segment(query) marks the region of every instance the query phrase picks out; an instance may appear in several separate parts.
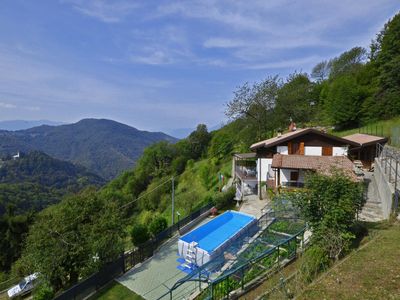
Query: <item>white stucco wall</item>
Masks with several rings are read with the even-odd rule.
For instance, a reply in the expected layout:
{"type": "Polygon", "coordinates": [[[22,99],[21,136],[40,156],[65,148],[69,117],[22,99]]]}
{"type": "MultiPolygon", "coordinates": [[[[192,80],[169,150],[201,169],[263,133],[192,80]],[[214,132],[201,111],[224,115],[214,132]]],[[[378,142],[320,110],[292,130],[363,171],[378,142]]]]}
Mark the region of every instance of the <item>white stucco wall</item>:
{"type": "Polygon", "coordinates": [[[348,152],[348,148],[346,147],[333,147],[333,151],[332,152],[333,156],[347,156],[348,152]]]}
{"type": "Polygon", "coordinates": [[[305,150],[304,154],[306,155],[310,155],[321,156],[322,154],[322,147],[318,146],[305,146],[305,150]]]}
{"type": "Polygon", "coordinates": [[[287,156],[288,152],[288,146],[277,146],[277,152],[281,154],[286,154],[287,156]]]}
{"type": "Polygon", "coordinates": [[[291,170],[289,169],[280,169],[280,184],[282,184],[284,182],[288,182],[290,179],[290,174],[291,170]]]}
{"type": "MultiPolygon", "coordinates": [[[[270,172],[270,176],[274,176],[274,172],[271,170],[272,158],[262,158],[261,160],[261,181],[264,182],[267,180],[267,174],[269,170],[270,172]]],[[[260,180],[259,173],[260,169],[259,168],[259,163],[260,159],[258,159],[257,162],[257,181],[259,181],[260,180]]]]}

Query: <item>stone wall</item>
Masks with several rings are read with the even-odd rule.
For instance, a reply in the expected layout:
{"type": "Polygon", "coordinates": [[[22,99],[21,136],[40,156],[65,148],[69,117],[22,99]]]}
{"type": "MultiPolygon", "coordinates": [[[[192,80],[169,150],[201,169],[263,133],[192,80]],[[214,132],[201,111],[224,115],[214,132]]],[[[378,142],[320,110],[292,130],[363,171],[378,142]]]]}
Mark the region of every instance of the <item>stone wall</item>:
{"type": "Polygon", "coordinates": [[[394,189],[393,185],[389,181],[389,177],[385,174],[384,169],[381,164],[381,160],[379,158],[375,158],[374,170],[374,174],[375,186],[377,189],[377,194],[378,198],[381,202],[382,208],[382,212],[385,219],[388,219],[392,211],[392,208],[394,196],[394,189]]]}

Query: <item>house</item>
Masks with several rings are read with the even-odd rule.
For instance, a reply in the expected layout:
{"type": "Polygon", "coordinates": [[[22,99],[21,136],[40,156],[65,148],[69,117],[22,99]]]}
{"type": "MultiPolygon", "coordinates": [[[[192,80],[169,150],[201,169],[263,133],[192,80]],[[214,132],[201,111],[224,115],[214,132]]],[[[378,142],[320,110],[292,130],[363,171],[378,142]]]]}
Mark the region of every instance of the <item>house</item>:
{"type": "Polygon", "coordinates": [[[371,159],[372,155],[372,146],[383,140],[372,137],[362,139],[358,139],[354,137],[343,138],[335,136],[313,128],[297,129],[293,122],[289,128],[289,132],[283,134],[279,134],[275,137],[256,143],[250,146],[251,153],[237,154],[233,155],[233,176],[237,191],[236,196],[239,199],[248,194],[258,194],[261,199],[261,188],[264,184],[268,187],[274,188],[281,187],[302,187],[304,184],[305,173],[311,171],[329,175],[335,169],[339,169],[355,180],[358,179],[354,172],[354,163],[348,158],[355,154],[371,159]]]}
{"type": "Polygon", "coordinates": [[[18,150],[17,154],[12,156],[13,160],[16,160],[20,158],[20,153],[18,150]]]}

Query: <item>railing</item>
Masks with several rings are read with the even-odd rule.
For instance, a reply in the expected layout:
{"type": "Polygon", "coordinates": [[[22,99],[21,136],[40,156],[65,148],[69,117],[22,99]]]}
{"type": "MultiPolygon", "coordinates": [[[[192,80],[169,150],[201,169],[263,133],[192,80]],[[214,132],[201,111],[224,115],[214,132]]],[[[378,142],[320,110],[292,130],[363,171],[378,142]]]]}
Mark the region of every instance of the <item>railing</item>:
{"type": "Polygon", "coordinates": [[[139,263],[140,263],[153,256],[153,255],[156,250],[166,239],[170,237],[181,228],[193,221],[213,207],[213,203],[208,203],[208,204],[187,216],[158,234],[155,237],[134,249],[121,255],[118,259],[104,266],[101,270],[80,282],[56,297],[57,300],[72,299],[84,299],[97,291],[112,280],[126,272],[139,263]]]}
{"type": "Polygon", "coordinates": [[[377,143],[376,152],[376,156],[381,166],[383,171],[388,178],[389,179],[389,183],[393,184],[395,193],[393,210],[397,210],[399,206],[400,186],[400,150],[389,146],[383,146],[377,143]]]}
{"type": "Polygon", "coordinates": [[[273,272],[280,268],[284,262],[288,262],[296,258],[297,248],[302,245],[303,241],[304,230],[280,243],[276,246],[244,264],[238,268],[236,268],[211,282],[207,289],[205,289],[199,299],[229,299],[233,291],[238,290],[244,290],[245,286],[249,284],[258,277],[269,272],[273,272]]]}
{"type": "Polygon", "coordinates": [[[304,187],[304,182],[294,181],[286,181],[288,182],[283,182],[280,184],[284,187],[298,187],[296,188],[304,187]]]}

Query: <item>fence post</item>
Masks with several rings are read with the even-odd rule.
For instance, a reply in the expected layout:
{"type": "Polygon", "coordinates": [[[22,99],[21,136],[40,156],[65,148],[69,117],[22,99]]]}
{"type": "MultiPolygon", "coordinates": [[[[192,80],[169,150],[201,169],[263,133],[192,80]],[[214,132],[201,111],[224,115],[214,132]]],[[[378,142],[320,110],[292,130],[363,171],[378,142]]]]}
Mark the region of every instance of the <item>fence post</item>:
{"type": "Polygon", "coordinates": [[[389,184],[391,182],[391,178],[392,168],[392,159],[390,156],[389,160],[390,158],[389,169],[389,184]]]}

